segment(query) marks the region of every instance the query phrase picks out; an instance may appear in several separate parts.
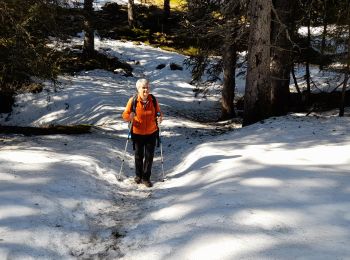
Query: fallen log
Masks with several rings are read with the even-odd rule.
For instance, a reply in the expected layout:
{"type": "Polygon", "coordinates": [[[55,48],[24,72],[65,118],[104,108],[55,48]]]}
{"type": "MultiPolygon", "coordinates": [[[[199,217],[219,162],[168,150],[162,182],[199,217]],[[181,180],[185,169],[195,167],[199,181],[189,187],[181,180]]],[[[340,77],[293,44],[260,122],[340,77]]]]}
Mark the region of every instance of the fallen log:
{"type": "Polygon", "coordinates": [[[9,134],[22,134],[27,136],[36,135],[45,135],[64,134],[69,135],[80,134],[84,134],[91,133],[91,130],[92,126],[90,125],[58,125],[39,127],[33,127],[11,126],[1,126],[0,124],[0,133],[9,134]]]}

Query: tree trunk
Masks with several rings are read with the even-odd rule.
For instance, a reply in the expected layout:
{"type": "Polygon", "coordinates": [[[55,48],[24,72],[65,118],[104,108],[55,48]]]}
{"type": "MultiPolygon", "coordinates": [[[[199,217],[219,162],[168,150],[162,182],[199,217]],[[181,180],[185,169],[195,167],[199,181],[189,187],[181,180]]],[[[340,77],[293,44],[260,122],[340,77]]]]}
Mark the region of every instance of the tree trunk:
{"type": "Polygon", "coordinates": [[[134,26],[134,0],[128,0],[128,20],[129,28],[133,28],[134,26]]]}
{"type": "Polygon", "coordinates": [[[291,71],[294,82],[295,87],[299,95],[301,96],[302,94],[299,87],[296,77],[294,69],[294,64],[292,64],[292,68],[291,71]]]}
{"type": "Polygon", "coordinates": [[[270,61],[270,46],[271,16],[271,0],[252,0],[250,8],[250,28],[248,50],[248,63],[244,103],[244,111],[243,126],[251,124],[271,116],[271,102],[270,61]]]}
{"type": "Polygon", "coordinates": [[[12,107],[15,101],[14,96],[14,91],[10,91],[5,89],[2,89],[0,86],[0,113],[9,113],[12,111],[12,107]]]}
{"type": "Polygon", "coordinates": [[[272,25],[272,31],[271,36],[272,40],[271,57],[271,95],[272,113],[277,116],[284,115],[288,112],[289,93],[290,73],[292,69],[292,55],[291,42],[287,35],[291,35],[291,30],[292,26],[291,24],[293,8],[294,8],[294,0],[284,1],[286,0],[276,0],[274,5],[275,11],[274,19],[272,25]]]}
{"type": "Polygon", "coordinates": [[[94,29],[92,24],[93,12],[93,0],[84,0],[84,9],[85,13],[84,28],[84,36],[83,55],[87,58],[92,57],[94,54],[94,29]]]}
{"type": "Polygon", "coordinates": [[[345,101],[346,91],[346,87],[348,82],[349,76],[349,67],[348,67],[345,73],[345,75],[342,89],[341,98],[339,113],[340,118],[341,117],[344,116],[345,108],[345,101]]]}
{"type": "Polygon", "coordinates": [[[341,100],[340,104],[339,117],[344,116],[345,99],[346,89],[349,77],[350,63],[350,23],[349,21],[348,30],[348,49],[347,64],[345,72],[343,85],[342,90],[341,100]]]}
{"type": "Polygon", "coordinates": [[[321,70],[323,70],[324,62],[324,58],[323,58],[325,50],[326,44],[327,26],[327,0],[324,0],[323,3],[323,23],[323,27],[322,38],[320,50],[321,56],[322,57],[319,68],[321,70]]]}
{"type": "Polygon", "coordinates": [[[310,59],[309,55],[311,47],[311,28],[310,30],[311,24],[311,7],[307,7],[309,8],[307,20],[307,43],[307,52],[305,68],[306,72],[305,78],[306,76],[306,82],[307,86],[306,93],[306,102],[305,102],[307,106],[310,105],[311,88],[310,79],[310,59]]]}
{"type": "Polygon", "coordinates": [[[224,51],[223,58],[223,79],[222,100],[221,104],[222,108],[221,119],[223,120],[231,118],[235,116],[234,105],[235,84],[235,80],[236,58],[237,60],[236,51],[234,45],[227,43],[224,51]]]}
{"type": "Polygon", "coordinates": [[[164,13],[164,21],[168,20],[168,19],[170,15],[170,0],[164,0],[164,11],[163,9],[164,13]]]}

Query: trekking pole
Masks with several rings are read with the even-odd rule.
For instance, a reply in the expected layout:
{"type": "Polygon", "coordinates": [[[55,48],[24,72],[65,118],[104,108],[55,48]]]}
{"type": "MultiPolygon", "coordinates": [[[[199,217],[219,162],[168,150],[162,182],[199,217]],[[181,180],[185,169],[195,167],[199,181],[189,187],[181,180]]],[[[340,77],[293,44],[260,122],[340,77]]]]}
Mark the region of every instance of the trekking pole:
{"type": "MultiPolygon", "coordinates": [[[[163,182],[165,178],[164,171],[164,166],[163,155],[162,148],[161,133],[161,129],[158,124],[159,134],[159,142],[160,146],[161,158],[162,174],[162,180],[163,182]]],[[[160,112],[158,112],[157,114],[158,118],[160,116],[160,112]]]]}
{"type": "Polygon", "coordinates": [[[123,167],[125,160],[127,148],[129,140],[131,136],[131,133],[132,121],[130,121],[128,127],[128,133],[127,140],[125,146],[123,157],[119,173],[117,179],[119,181],[121,181],[121,175],[123,167]]]}

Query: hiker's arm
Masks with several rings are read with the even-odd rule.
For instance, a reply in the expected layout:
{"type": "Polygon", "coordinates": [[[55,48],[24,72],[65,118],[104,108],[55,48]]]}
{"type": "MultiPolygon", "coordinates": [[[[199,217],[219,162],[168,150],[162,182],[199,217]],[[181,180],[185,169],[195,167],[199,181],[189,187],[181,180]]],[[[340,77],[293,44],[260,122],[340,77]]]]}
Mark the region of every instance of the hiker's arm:
{"type": "Polygon", "coordinates": [[[135,113],[133,112],[131,112],[132,101],[132,97],[128,102],[122,115],[122,118],[126,121],[132,121],[135,115],[135,113]]]}

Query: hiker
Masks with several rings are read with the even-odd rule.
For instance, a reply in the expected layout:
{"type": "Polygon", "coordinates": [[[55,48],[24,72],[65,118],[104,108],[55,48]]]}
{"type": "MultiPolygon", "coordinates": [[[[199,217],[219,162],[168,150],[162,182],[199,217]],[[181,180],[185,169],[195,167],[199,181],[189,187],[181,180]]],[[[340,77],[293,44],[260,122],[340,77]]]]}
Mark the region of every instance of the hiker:
{"type": "Polygon", "coordinates": [[[150,92],[150,85],[148,79],[140,79],[136,82],[137,94],[136,96],[130,98],[122,115],[125,121],[131,122],[131,136],[135,153],[135,177],[134,179],[137,184],[143,183],[147,187],[153,187],[151,180],[150,182],[151,171],[153,160],[156,142],[159,137],[158,124],[162,123],[162,114],[158,103],[155,98],[150,92]]]}

